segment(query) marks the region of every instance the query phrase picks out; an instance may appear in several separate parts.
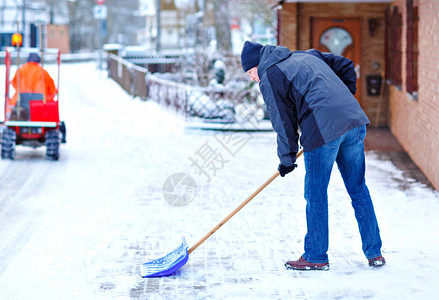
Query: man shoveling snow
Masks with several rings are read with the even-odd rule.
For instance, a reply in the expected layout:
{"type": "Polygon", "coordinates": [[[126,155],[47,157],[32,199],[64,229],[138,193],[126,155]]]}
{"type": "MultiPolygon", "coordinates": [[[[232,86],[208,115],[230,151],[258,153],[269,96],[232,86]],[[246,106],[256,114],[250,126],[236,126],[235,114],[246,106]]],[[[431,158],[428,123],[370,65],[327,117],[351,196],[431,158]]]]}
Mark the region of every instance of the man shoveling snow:
{"type": "Polygon", "coordinates": [[[278,169],[282,177],[295,170],[300,128],[300,143],[303,147],[306,173],[305,186],[307,233],[305,237],[304,253],[297,261],[288,261],[284,264],[288,269],[301,270],[329,270],[328,249],[328,200],[327,191],[334,162],[336,162],[352,201],[362,241],[362,248],[370,266],[377,267],[386,264],[381,254],[382,243],[372,201],[365,180],[365,167],[364,140],[366,133],[366,127],[370,122],[353,95],[356,91],[356,76],[352,61],[340,56],[313,50],[292,52],[283,46],[262,45],[248,41],[244,44],[241,56],[242,67],[252,80],[258,82],[274,129],[277,134],[277,148],[280,161],[278,169]]]}

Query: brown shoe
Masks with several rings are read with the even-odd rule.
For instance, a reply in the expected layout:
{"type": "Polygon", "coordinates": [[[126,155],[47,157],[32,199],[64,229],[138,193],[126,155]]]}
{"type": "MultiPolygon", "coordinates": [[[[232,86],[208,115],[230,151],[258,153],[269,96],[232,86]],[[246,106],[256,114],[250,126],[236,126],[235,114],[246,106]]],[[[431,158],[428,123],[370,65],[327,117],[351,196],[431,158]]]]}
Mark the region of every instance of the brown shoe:
{"type": "Polygon", "coordinates": [[[368,259],[369,266],[374,267],[380,267],[386,264],[386,262],[383,256],[379,256],[374,258],[368,259]]]}
{"type": "Polygon", "coordinates": [[[329,270],[329,263],[312,263],[307,261],[301,256],[298,260],[294,261],[287,261],[284,266],[288,269],[305,271],[312,270],[322,270],[324,271],[329,270]]]}

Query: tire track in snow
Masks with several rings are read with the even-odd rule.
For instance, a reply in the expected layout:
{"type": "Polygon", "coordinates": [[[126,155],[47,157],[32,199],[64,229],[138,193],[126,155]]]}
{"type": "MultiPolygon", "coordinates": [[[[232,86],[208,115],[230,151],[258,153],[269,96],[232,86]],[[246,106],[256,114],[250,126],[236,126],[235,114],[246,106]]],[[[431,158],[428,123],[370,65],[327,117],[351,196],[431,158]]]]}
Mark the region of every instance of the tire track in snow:
{"type": "Polygon", "coordinates": [[[38,162],[34,163],[25,156],[17,156],[25,160],[8,161],[6,167],[0,177],[2,185],[0,192],[0,241],[2,241],[0,248],[0,275],[7,269],[9,264],[20,252],[29,241],[32,235],[38,228],[38,219],[39,213],[37,209],[27,209],[33,197],[41,193],[39,189],[44,181],[48,171],[48,167],[42,167],[43,163],[38,162]]]}

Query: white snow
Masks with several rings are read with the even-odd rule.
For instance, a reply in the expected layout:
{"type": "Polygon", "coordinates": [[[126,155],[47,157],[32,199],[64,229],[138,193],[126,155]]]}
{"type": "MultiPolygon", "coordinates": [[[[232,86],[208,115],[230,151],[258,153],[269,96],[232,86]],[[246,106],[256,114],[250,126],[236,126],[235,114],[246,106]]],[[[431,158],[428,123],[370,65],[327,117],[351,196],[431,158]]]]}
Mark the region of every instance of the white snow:
{"type": "MultiPolygon", "coordinates": [[[[439,274],[439,240],[435,232],[439,225],[439,197],[438,193],[404,176],[391,162],[381,160],[376,153],[367,152],[367,182],[372,195],[383,239],[383,253],[388,263],[380,269],[370,269],[361,251],[361,242],[350,201],[336,167],[329,187],[330,239],[330,270],[326,272],[298,272],[284,270],[284,261],[298,258],[302,254],[305,229],[305,203],[303,195],[304,161],[299,158],[297,170],[284,178],[278,178],[215,234],[191,254],[188,263],[173,276],[164,278],[142,279],[139,275],[140,263],[161,257],[177,247],[183,235],[191,247],[277,170],[276,133],[226,133],[185,129],[183,120],[153,103],[133,99],[91,63],[61,65],[61,117],[67,124],[67,144],[62,144],[60,162],[44,161],[44,149],[17,148],[16,161],[0,161],[0,299],[206,299],[360,299],[437,299],[439,274]],[[170,174],[185,171],[194,178],[198,187],[198,194],[193,202],[183,207],[173,207],[163,199],[162,185],[170,174]],[[191,162],[208,147],[216,151],[217,174],[209,170],[210,182],[191,162]],[[227,152],[219,142],[233,141],[235,151],[227,152]]],[[[47,67],[56,74],[55,66],[47,67]]],[[[4,65],[0,71],[4,77],[4,65]]]]}

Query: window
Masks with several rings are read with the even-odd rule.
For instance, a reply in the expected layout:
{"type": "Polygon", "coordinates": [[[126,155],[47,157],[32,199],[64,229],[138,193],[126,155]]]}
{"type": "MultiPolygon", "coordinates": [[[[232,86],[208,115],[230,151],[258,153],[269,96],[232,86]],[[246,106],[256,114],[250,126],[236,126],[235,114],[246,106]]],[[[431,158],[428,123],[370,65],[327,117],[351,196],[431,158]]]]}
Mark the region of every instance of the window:
{"type": "Polygon", "coordinates": [[[418,56],[419,52],[418,47],[418,7],[414,6],[413,0],[407,0],[407,28],[406,37],[407,41],[406,58],[406,86],[407,92],[413,95],[415,99],[417,98],[418,82],[418,56]]]}
{"type": "Polygon", "coordinates": [[[401,13],[398,12],[398,7],[394,5],[390,23],[390,56],[389,54],[390,60],[390,68],[389,72],[391,83],[399,87],[401,86],[402,82],[401,69],[402,71],[401,62],[402,62],[401,57],[402,48],[401,43],[401,32],[402,22],[401,13]]]}
{"type": "Polygon", "coordinates": [[[330,52],[339,55],[343,55],[345,49],[353,43],[351,35],[345,30],[341,28],[336,27],[332,27],[324,32],[320,39],[320,43],[328,48],[330,52]]]}

